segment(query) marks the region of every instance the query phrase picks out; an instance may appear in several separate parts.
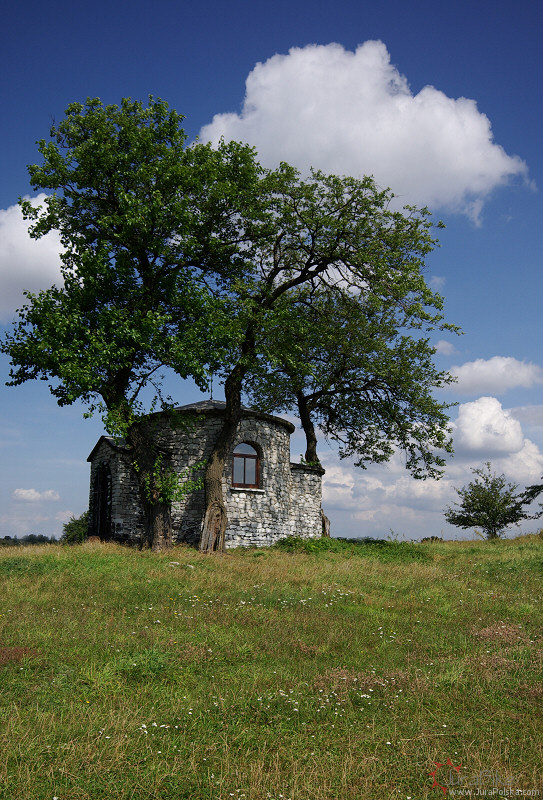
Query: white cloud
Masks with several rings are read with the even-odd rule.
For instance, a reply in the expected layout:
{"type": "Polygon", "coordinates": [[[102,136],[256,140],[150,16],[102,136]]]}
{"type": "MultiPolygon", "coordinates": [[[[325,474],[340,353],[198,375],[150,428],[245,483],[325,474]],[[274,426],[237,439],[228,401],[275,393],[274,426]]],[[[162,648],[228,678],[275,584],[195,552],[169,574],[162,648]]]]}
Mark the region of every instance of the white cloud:
{"type": "Polygon", "coordinates": [[[449,356],[455,354],[457,351],[452,343],[445,340],[440,340],[436,343],[435,348],[437,353],[443,355],[449,356]]]}
{"type": "Polygon", "coordinates": [[[365,470],[355,467],[348,461],[324,463],[326,471],[323,487],[323,502],[326,507],[350,511],[355,519],[375,519],[379,509],[388,509],[387,515],[392,507],[409,507],[413,512],[441,506],[450,493],[452,485],[450,480],[446,478],[439,480],[430,479],[422,481],[413,479],[406,470],[400,454],[396,453],[387,465],[371,465],[365,470]]]}
{"type": "Polygon", "coordinates": [[[358,501],[354,496],[353,491],[355,484],[355,476],[352,469],[346,468],[342,465],[333,463],[325,466],[326,470],[326,478],[323,485],[323,502],[332,507],[345,509],[358,507],[358,501]]]}
{"type": "Polygon", "coordinates": [[[468,468],[449,467],[447,476],[440,481],[431,480],[419,481],[412,478],[406,470],[400,455],[396,454],[387,465],[370,465],[366,471],[357,468],[347,461],[325,463],[326,471],[323,487],[323,506],[333,523],[333,534],[337,535],[385,538],[393,532],[399,536],[416,539],[429,535],[439,535],[444,524],[442,510],[454,497],[453,483],[449,475],[464,475],[468,468]]]}
{"type": "Polygon", "coordinates": [[[56,501],[60,500],[60,495],[56,491],[51,489],[40,492],[34,488],[28,489],[18,488],[13,491],[12,496],[14,500],[18,501],[36,503],[34,502],[51,501],[56,501]]]}
{"type": "Polygon", "coordinates": [[[74,515],[72,511],[68,510],[64,510],[66,511],[61,511],[55,514],[55,515],[54,519],[62,523],[68,522],[74,515]]]}
{"type": "Polygon", "coordinates": [[[389,500],[416,508],[424,509],[432,507],[436,504],[441,505],[447,497],[451,488],[451,482],[445,478],[438,480],[433,479],[421,480],[415,480],[404,470],[403,474],[392,484],[386,487],[385,493],[389,500]]]}
{"type": "Polygon", "coordinates": [[[0,515],[0,536],[21,537],[33,533],[46,533],[49,526],[49,518],[41,513],[32,509],[22,513],[18,511],[17,513],[8,512],[0,515]]]}
{"type": "Polygon", "coordinates": [[[457,392],[465,394],[475,394],[484,393],[501,394],[509,389],[519,387],[530,388],[536,384],[543,384],[543,370],[538,365],[528,362],[520,361],[511,357],[496,356],[487,360],[480,359],[457,366],[451,367],[450,372],[457,377],[458,383],[451,385],[451,389],[457,392]]]}
{"type": "Polygon", "coordinates": [[[485,458],[490,459],[494,456],[519,452],[524,447],[524,439],[520,422],[512,417],[510,413],[503,409],[499,401],[493,397],[482,397],[477,400],[460,405],[457,419],[454,425],[453,439],[455,451],[473,454],[483,454],[485,458]]]}
{"type": "Polygon", "coordinates": [[[446,282],[446,278],[443,276],[431,276],[428,282],[429,286],[436,292],[442,292],[445,286],[446,282]]]}
{"type": "MultiPolygon", "coordinates": [[[[51,232],[39,240],[31,239],[28,233],[28,222],[24,220],[20,207],[13,205],[4,210],[0,208],[0,278],[2,289],[0,296],[0,322],[6,323],[12,320],[15,310],[24,303],[23,290],[35,292],[47,288],[55,283],[58,285],[62,282],[59,256],[61,251],[60,238],[56,232],[51,232]]],[[[33,198],[29,198],[34,206],[41,204],[47,195],[42,193],[33,198]]]]}
{"type": "Polygon", "coordinates": [[[503,458],[498,458],[492,461],[492,467],[495,472],[506,474],[509,479],[522,486],[540,482],[540,479],[543,474],[543,456],[535,443],[525,438],[522,449],[515,453],[510,454],[503,458]]]}
{"type": "Polygon", "coordinates": [[[353,519],[365,522],[374,522],[378,519],[385,533],[395,534],[393,526],[397,526],[398,518],[402,518],[402,522],[416,524],[420,521],[421,516],[416,510],[409,506],[404,506],[396,504],[388,504],[384,503],[376,506],[366,511],[357,512],[353,514],[353,519]]]}
{"type": "Polygon", "coordinates": [[[258,63],[247,78],[245,99],[241,113],[219,113],[200,131],[200,140],[216,142],[221,138],[245,141],[255,146],[263,163],[272,167],[283,159],[306,172],[310,166],[335,174],[372,175],[381,186],[390,186],[403,202],[462,211],[476,221],[487,196],[492,190],[516,177],[527,179],[527,165],[517,156],[510,156],[494,141],[489,119],[478,110],[476,101],[464,98],[453,99],[430,85],[413,95],[407,80],[391,62],[385,43],[367,40],[352,53],[338,44],[316,45],[290,49],[287,55],[275,55],[264,63],[258,63]]]}

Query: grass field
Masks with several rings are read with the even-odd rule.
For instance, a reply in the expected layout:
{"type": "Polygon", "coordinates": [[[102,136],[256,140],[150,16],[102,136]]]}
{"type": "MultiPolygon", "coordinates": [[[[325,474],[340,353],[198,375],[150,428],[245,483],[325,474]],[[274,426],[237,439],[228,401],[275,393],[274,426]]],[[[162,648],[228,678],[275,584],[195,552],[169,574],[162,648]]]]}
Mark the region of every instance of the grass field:
{"type": "Polygon", "coordinates": [[[14,800],[113,800],[120,798],[175,800],[380,800],[475,796],[543,796],[543,643],[542,612],[543,536],[534,534],[513,540],[421,544],[390,542],[353,544],[322,540],[311,552],[293,544],[290,549],[237,550],[222,556],[204,556],[184,547],[160,555],[107,545],[21,547],[0,550],[0,799],[14,800]]]}

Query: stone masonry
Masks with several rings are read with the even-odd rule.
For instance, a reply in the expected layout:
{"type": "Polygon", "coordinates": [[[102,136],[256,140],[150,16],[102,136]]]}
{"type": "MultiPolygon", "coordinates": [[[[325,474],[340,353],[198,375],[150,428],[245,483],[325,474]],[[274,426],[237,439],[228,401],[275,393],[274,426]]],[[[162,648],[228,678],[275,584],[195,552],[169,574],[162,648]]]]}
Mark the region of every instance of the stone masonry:
{"type": "MultiPolygon", "coordinates": [[[[286,536],[318,537],[322,535],[321,503],[323,470],[290,463],[290,435],[295,429],[291,423],[277,416],[244,409],[233,446],[243,443],[251,445],[259,456],[259,482],[256,488],[232,486],[232,459],[227,460],[223,477],[223,496],[226,502],[228,522],[225,538],[225,547],[269,545],[286,536]]],[[[121,542],[140,543],[143,532],[143,513],[140,505],[136,481],[131,468],[127,449],[109,437],[102,436],[87,460],[91,463],[90,500],[90,534],[121,542]]],[[[176,409],[173,417],[159,413],[153,416],[154,434],[160,443],[170,454],[171,464],[180,476],[196,478],[203,474],[203,468],[189,473],[194,464],[205,463],[221,428],[224,404],[217,401],[204,401],[176,409]]],[[[180,501],[172,503],[172,524],[175,541],[198,545],[205,506],[203,488],[191,492],[180,501]]]]}

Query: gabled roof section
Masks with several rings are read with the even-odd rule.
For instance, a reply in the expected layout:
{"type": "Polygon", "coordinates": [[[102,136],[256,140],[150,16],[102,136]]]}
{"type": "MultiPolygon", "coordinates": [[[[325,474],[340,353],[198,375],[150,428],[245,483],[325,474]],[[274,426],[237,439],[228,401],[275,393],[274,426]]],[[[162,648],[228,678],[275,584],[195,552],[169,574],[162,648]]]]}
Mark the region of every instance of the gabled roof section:
{"type": "MultiPolygon", "coordinates": [[[[222,415],[224,412],[226,404],[224,401],[210,400],[205,400],[173,408],[174,412],[191,414],[222,415]]],[[[279,424],[285,427],[291,435],[295,430],[295,426],[289,421],[280,417],[270,414],[253,410],[242,405],[242,417],[254,418],[272,423],[279,424]]],[[[123,453],[128,453],[129,449],[125,443],[121,440],[116,440],[110,436],[102,435],[86,460],[92,462],[98,449],[103,442],[116,452],[123,453]]],[[[155,412],[159,414],[164,412],[155,412]]]]}
{"type": "MultiPolygon", "coordinates": [[[[175,411],[184,413],[207,414],[213,414],[220,415],[224,412],[226,405],[225,401],[209,400],[205,400],[174,408],[175,411]]],[[[295,426],[289,421],[283,418],[264,412],[256,411],[245,406],[241,407],[243,417],[251,417],[283,425],[291,435],[295,430],[295,426]]]]}
{"type": "Polygon", "coordinates": [[[128,447],[121,441],[116,441],[113,437],[109,436],[102,435],[87,458],[87,462],[93,462],[96,452],[99,448],[102,443],[107,444],[110,448],[116,452],[128,452],[128,447]]]}

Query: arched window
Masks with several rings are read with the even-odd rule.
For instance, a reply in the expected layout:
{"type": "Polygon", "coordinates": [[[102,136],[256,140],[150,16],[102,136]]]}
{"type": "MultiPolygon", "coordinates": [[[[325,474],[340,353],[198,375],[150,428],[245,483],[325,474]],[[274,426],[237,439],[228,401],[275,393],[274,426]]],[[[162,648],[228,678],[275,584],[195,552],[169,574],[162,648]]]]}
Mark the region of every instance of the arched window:
{"type": "Polygon", "coordinates": [[[255,448],[251,445],[247,443],[241,443],[233,450],[232,485],[235,487],[258,488],[259,484],[259,457],[255,448]]]}

